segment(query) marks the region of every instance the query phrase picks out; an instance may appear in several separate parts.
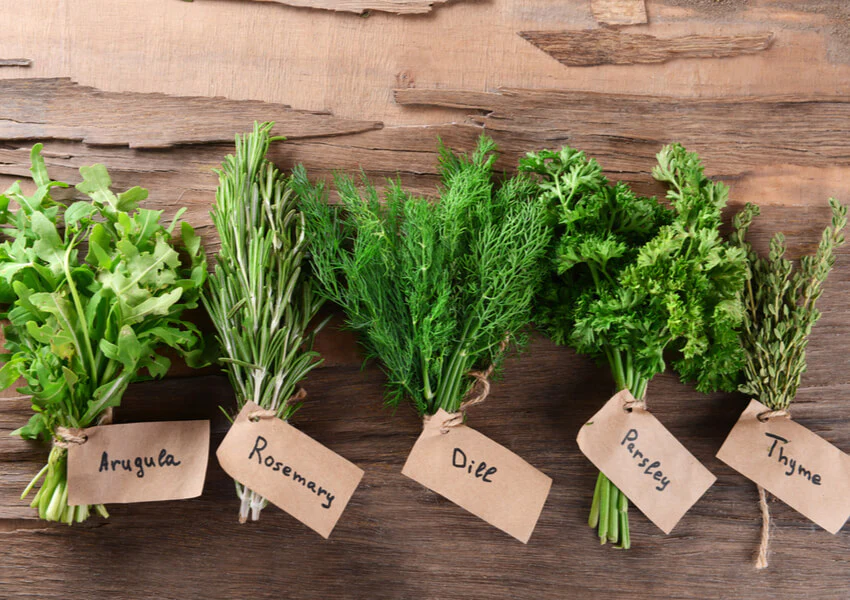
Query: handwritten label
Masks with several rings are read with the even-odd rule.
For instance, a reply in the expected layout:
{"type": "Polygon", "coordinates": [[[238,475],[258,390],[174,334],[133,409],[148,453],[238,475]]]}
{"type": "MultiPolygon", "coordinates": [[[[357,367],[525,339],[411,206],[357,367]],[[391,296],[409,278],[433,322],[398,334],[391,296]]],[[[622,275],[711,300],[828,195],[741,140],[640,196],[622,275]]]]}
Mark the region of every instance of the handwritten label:
{"type": "Polygon", "coordinates": [[[683,516],[717,479],[649,412],[642,408],[624,409],[625,402],[635,400],[626,389],[612,397],[580,430],[577,439],[580,450],[603,473],[656,525],[669,534],[683,516]]]}
{"type": "Polygon", "coordinates": [[[492,525],[525,543],[529,540],[550,491],[552,480],[518,456],[466,425],[451,427],[446,434],[441,432],[441,425],[452,416],[440,409],[427,423],[408,457],[402,473],[455,503],[492,525]]]}
{"type": "Polygon", "coordinates": [[[253,490],[327,539],[359,484],[364,471],[282,420],[275,418],[252,421],[248,416],[261,407],[250,401],[243,408],[217,451],[218,460],[224,470],[237,481],[253,490]]]}
{"type": "Polygon", "coordinates": [[[192,498],[202,494],[208,460],[210,430],[209,421],[182,421],[123,424],[92,427],[84,430],[86,441],[82,444],[70,446],[68,452],[68,472],[69,492],[68,501],[70,505],[124,503],[192,498]]]}
{"type": "Polygon", "coordinates": [[[743,475],[758,484],[831,533],[839,532],[850,515],[850,456],[803,426],[787,418],[776,417],[762,423],[757,416],[771,409],[752,399],[717,454],[718,458],[743,475]]]}

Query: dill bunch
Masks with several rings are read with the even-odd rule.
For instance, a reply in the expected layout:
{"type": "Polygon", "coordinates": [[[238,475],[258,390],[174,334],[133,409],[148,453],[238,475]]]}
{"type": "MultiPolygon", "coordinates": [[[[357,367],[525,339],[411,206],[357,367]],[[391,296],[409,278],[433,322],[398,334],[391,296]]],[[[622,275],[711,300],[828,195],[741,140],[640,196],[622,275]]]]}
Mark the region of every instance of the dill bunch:
{"type": "MultiPolygon", "coordinates": [[[[217,255],[215,268],[203,297],[204,304],[216,328],[218,341],[224,356],[220,358],[234,390],[239,411],[251,400],[265,409],[276,411],[278,418],[288,420],[301,405],[291,400],[299,382],[320,363],[320,355],[312,349],[314,336],[324,323],[314,325],[313,320],[324,301],[315,293],[309,271],[302,265],[307,249],[304,215],[298,211],[289,181],[266,157],[270,143],[276,139],[270,136],[273,123],[255,124],[253,132],[236,137],[236,154],[227,156],[220,170],[215,204],[211,215],[221,240],[221,248],[217,255]]],[[[249,512],[255,521],[268,502],[260,495],[237,482],[237,493],[241,501],[240,522],[247,520],[249,512]]]]}
{"type": "MultiPolygon", "coordinates": [[[[520,171],[538,174],[541,193],[549,208],[551,222],[557,233],[550,250],[551,275],[542,292],[536,322],[558,343],[572,345],[579,353],[588,354],[609,364],[618,390],[628,389],[637,400],[644,400],[649,380],[666,369],[665,352],[676,355],[673,365],[685,380],[695,380],[698,390],[733,389],[744,358],[737,335],[743,316],[741,296],[747,270],[744,251],[723,241],[720,235],[721,211],[728,201],[728,188],[705,177],[699,157],[675,143],[660,150],[653,176],[668,185],[669,209],[653,198],[638,197],[625,183],[610,184],[596,161],[571,148],[527,154],[520,162],[520,171]]],[[[602,543],[610,541],[629,548],[628,499],[600,472],[596,485],[589,523],[597,529],[602,543]]]]}
{"type": "Polygon", "coordinates": [[[369,357],[379,359],[388,378],[387,402],[394,406],[407,397],[421,415],[431,415],[441,408],[450,413],[457,412],[473,383],[470,370],[499,363],[504,353],[506,336],[516,343],[522,342],[522,330],[530,320],[532,304],[545,273],[544,256],[551,236],[536,185],[525,176],[511,178],[497,186],[493,176],[496,146],[492,140],[482,135],[472,155],[456,154],[440,144],[439,155],[442,184],[435,202],[408,194],[398,182],[389,181],[382,203],[377,190],[364,178],[362,191],[350,177],[336,176],[335,185],[342,206],[328,206],[325,185],[309,183],[305,169],[297,168],[292,176],[310,232],[312,261],[323,295],[346,311],[347,326],[358,332],[369,357]]]}
{"type": "Polygon", "coordinates": [[[746,253],[751,273],[750,281],[746,285],[744,298],[745,312],[741,342],[747,355],[743,373],[743,382],[738,389],[775,411],[787,410],[796,395],[802,374],[806,371],[806,352],[809,334],[821,315],[815,304],[822,293],[825,281],[835,262],[834,250],[845,243],[843,231],[847,223],[847,208],[834,199],[829,199],[832,215],[831,226],[824,230],[815,255],[802,257],[797,270],[785,256],[786,248],[784,234],[778,233],[771,239],[768,257],[759,257],[746,238],[753,219],[760,213],[757,206],[749,203],[735,218],[731,241],[746,253]]]}

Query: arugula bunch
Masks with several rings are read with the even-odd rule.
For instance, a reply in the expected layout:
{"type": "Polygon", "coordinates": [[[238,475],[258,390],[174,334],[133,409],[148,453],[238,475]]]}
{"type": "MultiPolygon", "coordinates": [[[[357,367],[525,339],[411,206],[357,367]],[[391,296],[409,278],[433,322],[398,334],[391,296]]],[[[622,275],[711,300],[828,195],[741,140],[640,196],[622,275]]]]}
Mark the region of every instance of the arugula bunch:
{"type": "MultiPolygon", "coordinates": [[[[751,274],[744,293],[744,323],[741,340],[746,356],[742,382],[738,390],[761,402],[772,411],[786,412],[795,398],[802,375],[807,369],[806,350],[810,333],[821,315],[815,304],[822,294],[824,284],[835,262],[835,250],[844,244],[844,230],[847,224],[847,207],[834,199],[828,199],[832,213],[831,226],[824,230],[815,255],[801,257],[797,270],[785,256],[786,248],[784,234],[778,233],[771,239],[768,257],[759,257],[746,238],[753,220],[760,212],[757,206],[749,204],[735,217],[731,241],[746,254],[751,274]]],[[[762,498],[761,507],[764,512],[762,544],[756,563],[757,568],[767,568],[767,507],[765,490],[759,486],[759,493],[762,498]]]]}
{"type": "MultiPolygon", "coordinates": [[[[253,132],[236,137],[236,153],[227,157],[221,168],[212,218],[221,239],[221,248],[216,258],[216,266],[203,300],[217,331],[219,343],[225,356],[221,358],[235,393],[239,411],[249,401],[276,412],[277,418],[288,420],[300,406],[291,399],[299,381],[321,362],[319,354],[312,350],[314,336],[325,323],[311,323],[324,302],[315,292],[309,271],[302,266],[307,250],[304,215],[299,212],[287,178],[265,157],[271,142],[276,139],[269,136],[274,123],[255,124],[253,132]]],[[[240,522],[246,522],[249,512],[255,521],[268,502],[260,495],[237,482],[237,493],[241,501],[240,522]]]]}
{"type": "MultiPolygon", "coordinates": [[[[542,292],[537,323],[558,343],[566,343],[609,364],[618,390],[628,389],[637,400],[644,399],[649,380],[666,369],[665,352],[673,350],[678,356],[672,365],[686,379],[694,379],[698,390],[733,389],[744,358],[737,336],[744,315],[740,296],[747,273],[744,251],[723,241],[720,235],[721,211],[728,201],[728,188],[705,177],[699,157],[676,144],[662,148],[652,175],[669,186],[670,209],[653,198],[638,197],[624,183],[610,185],[598,162],[571,148],[527,154],[520,162],[520,171],[538,174],[541,193],[547,201],[556,237],[550,251],[552,274],[542,292]]],[[[626,498],[601,472],[598,477],[589,523],[598,529],[601,542],[612,541],[627,549],[630,545],[626,498]]]]}
{"type": "MultiPolygon", "coordinates": [[[[69,186],[49,179],[39,143],[32,148],[32,175],[37,191],[27,196],[16,181],[0,198],[0,223],[5,240],[0,246],[0,302],[9,308],[1,316],[11,323],[5,329],[7,351],[0,373],[0,387],[6,389],[23,377],[22,393],[31,395],[34,414],[28,424],[12,433],[27,439],[52,439],[62,444],[63,430],[82,429],[97,423],[103,413],[118,405],[129,383],[143,378],[143,369],[152,377],[162,377],[170,367],[170,360],[157,352],[165,345],[175,349],[191,363],[200,361],[203,338],[194,325],[180,318],[183,311],[197,306],[207,267],[199,238],[185,221],[179,224],[185,253],[181,257],[172,245],[172,234],[179,221],[177,215],[168,228],[160,223],[162,212],[137,208],[148,192],[137,186],[116,195],[110,191],[111,179],[102,164],[79,169],[84,180],[75,187],[90,199],[64,205],[52,199],[51,190],[69,186]]],[[[41,518],[69,523],[86,520],[92,507],[67,505],[67,450],[54,444],[47,463],[26,488],[22,497],[45,478],[32,503],[41,518]]],[[[102,516],[108,516],[102,504],[94,507],[102,516]]]]}
{"type": "Polygon", "coordinates": [[[471,369],[499,363],[504,353],[506,335],[513,341],[520,341],[521,329],[529,322],[532,304],[545,273],[544,256],[551,236],[535,184],[526,177],[514,177],[497,186],[493,178],[496,145],[483,135],[471,156],[456,154],[440,144],[441,187],[437,201],[410,195],[396,182],[389,181],[383,204],[376,189],[365,181],[363,193],[349,177],[337,176],[335,181],[342,208],[328,206],[324,184],[310,185],[303,167],[294,172],[293,185],[300,197],[310,236],[314,270],[325,297],[345,309],[348,326],[359,333],[369,356],[380,359],[389,380],[387,401],[391,406],[408,397],[421,415],[431,415],[441,408],[450,413],[457,412],[473,384],[471,369]]]}

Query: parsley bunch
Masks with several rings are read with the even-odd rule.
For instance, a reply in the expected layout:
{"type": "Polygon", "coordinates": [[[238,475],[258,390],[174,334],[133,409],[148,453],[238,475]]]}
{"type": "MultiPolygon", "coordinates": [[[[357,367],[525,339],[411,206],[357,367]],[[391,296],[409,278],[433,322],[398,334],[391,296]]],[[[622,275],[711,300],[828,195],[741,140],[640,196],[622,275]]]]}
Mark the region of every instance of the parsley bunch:
{"type": "MultiPolygon", "coordinates": [[[[143,378],[142,369],[152,377],[163,377],[171,361],[157,352],[168,345],[192,363],[200,361],[203,339],[196,327],[181,318],[182,311],[196,307],[206,275],[206,264],[199,238],[187,223],[180,223],[180,233],[185,251],[181,257],[172,245],[172,233],[178,223],[179,213],[168,228],[160,223],[162,212],[137,208],[148,192],[137,186],[116,195],[110,191],[111,179],[102,164],[79,169],[84,180],[76,188],[91,199],[66,205],[52,200],[51,189],[69,186],[49,179],[39,144],[32,149],[32,175],[37,191],[27,196],[16,182],[0,198],[0,222],[5,240],[0,246],[0,303],[7,305],[6,349],[0,374],[0,388],[9,388],[22,376],[26,383],[19,391],[31,395],[34,414],[27,425],[12,433],[27,439],[45,438],[62,441],[59,428],[78,429],[96,424],[104,412],[118,405],[129,383],[143,378]]],[[[85,521],[92,507],[67,505],[67,450],[54,444],[47,463],[26,488],[23,497],[44,478],[32,503],[43,519],[69,523],[85,521]]],[[[96,505],[97,512],[108,517],[103,505],[96,505]]]]}
{"type": "MultiPolygon", "coordinates": [[[[744,357],[737,337],[743,314],[740,296],[747,272],[744,251],[723,241],[720,235],[721,211],[728,201],[728,187],[705,178],[698,156],[672,144],[658,154],[653,176],[669,186],[670,209],[654,199],[636,196],[625,183],[610,185],[598,163],[572,148],[528,154],[520,163],[520,171],[538,174],[542,196],[547,200],[556,237],[550,253],[552,274],[542,293],[537,323],[558,343],[566,343],[609,364],[618,390],[627,389],[640,401],[644,399],[649,380],[666,369],[665,352],[672,350],[678,355],[672,366],[686,379],[695,379],[699,390],[733,389],[744,357]]],[[[601,542],[611,541],[627,549],[630,545],[626,498],[601,472],[597,480],[589,523],[597,528],[601,542]]]]}
{"type": "MultiPolygon", "coordinates": [[[[276,412],[278,418],[288,420],[300,405],[291,401],[297,384],[320,362],[318,353],[312,350],[313,338],[324,323],[310,325],[324,301],[314,291],[310,274],[302,265],[307,249],[304,216],[298,210],[288,179],[265,158],[270,144],[275,139],[270,136],[273,123],[255,124],[253,132],[236,137],[236,153],[227,157],[221,168],[212,218],[221,240],[221,248],[216,257],[216,266],[203,300],[218,333],[218,340],[225,357],[221,359],[234,390],[239,411],[249,401],[276,412]]],[[[241,501],[240,522],[247,521],[249,510],[254,521],[268,502],[260,495],[237,482],[237,493],[241,501]]]]}
{"type": "Polygon", "coordinates": [[[314,269],[325,296],[345,310],[348,326],[359,333],[369,356],[380,360],[388,377],[388,403],[393,405],[408,397],[421,415],[431,415],[441,408],[454,414],[473,384],[470,370],[498,363],[504,354],[504,338],[516,341],[521,329],[529,322],[532,304],[545,273],[544,257],[550,235],[536,185],[526,177],[515,177],[497,186],[493,177],[495,143],[482,135],[472,156],[457,155],[440,145],[442,185],[437,201],[416,197],[403,190],[398,182],[389,182],[383,204],[376,189],[366,181],[362,192],[351,178],[337,176],[336,187],[343,208],[328,206],[324,185],[310,185],[302,168],[295,171],[293,184],[301,197],[310,235],[314,269]]]}

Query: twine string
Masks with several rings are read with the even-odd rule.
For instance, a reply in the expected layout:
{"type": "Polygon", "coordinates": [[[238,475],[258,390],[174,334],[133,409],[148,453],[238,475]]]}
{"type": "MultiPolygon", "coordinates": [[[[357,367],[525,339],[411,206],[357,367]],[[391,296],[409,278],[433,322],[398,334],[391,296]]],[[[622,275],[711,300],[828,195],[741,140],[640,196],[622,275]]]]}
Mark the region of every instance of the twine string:
{"type": "MultiPolygon", "coordinates": [[[[768,557],[770,534],[770,517],[767,492],[761,485],[757,485],[759,496],[759,504],[761,515],[762,525],[759,549],[755,564],[755,568],[760,570],[768,567],[768,557]]],[[[773,418],[791,418],[790,410],[786,409],[772,410],[765,411],[757,415],[757,419],[763,424],[773,418]]]]}
{"type": "MultiPolygon", "coordinates": [[[[256,422],[262,419],[266,419],[277,418],[278,411],[273,409],[265,409],[259,408],[249,413],[248,418],[251,421],[256,422]]],[[[288,399],[286,404],[303,401],[307,397],[307,393],[305,389],[301,387],[299,387],[296,392],[288,399]]]]}
{"type": "Polygon", "coordinates": [[[62,448],[67,449],[74,445],[83,445],[87,440],[87,436],[82,429],[72,428],[67,428],[63,426],[57,426],[54,431],[53,445],[62,448]]]}
{"type": "MultiPolygon", "coordinates": [[[[470,407],[484,402],[489,395],[491,387],[489,380],[495,369],[495,362],[492,362],[485,371],[472,371],[468,372],[468,376],[476,380],[472,387],[466,395],[464,400],[460,405],[458,411],[451,414],[440,426],[440,432],[444,434],[449,432],[450,428],[463,424],[466,410],[470,407]]],[[[506,335],[500,344],[499,350],[500,355],[506,348],[510,337],[506,335]]],[[[423,424],[427,425],[431,418],[430,414],[423,417],[423,424]]]]}

